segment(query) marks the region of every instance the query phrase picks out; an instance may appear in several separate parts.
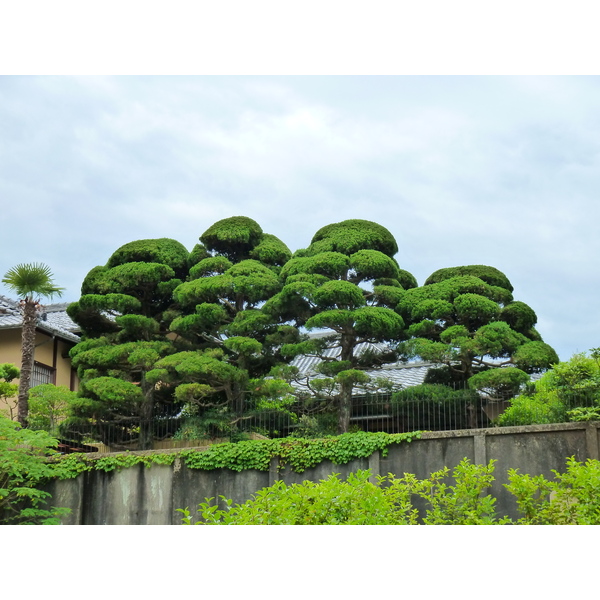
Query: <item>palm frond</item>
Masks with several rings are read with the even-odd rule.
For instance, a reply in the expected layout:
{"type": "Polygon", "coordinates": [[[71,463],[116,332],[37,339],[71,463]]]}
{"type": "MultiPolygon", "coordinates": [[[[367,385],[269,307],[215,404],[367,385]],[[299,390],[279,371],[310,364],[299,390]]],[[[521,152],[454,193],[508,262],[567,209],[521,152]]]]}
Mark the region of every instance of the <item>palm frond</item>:
{"type": "Polygon", "coordinates": [[[26,298],[30,296],[45,297],[51,298],[56,295],[60,297],[65,288],[57,287],[53,281],[53,275],[50,269],[47,265],[40,263],[24,263],[11,268],[5,275],[2,281],[10,290],[22,298],[26,298]]]}

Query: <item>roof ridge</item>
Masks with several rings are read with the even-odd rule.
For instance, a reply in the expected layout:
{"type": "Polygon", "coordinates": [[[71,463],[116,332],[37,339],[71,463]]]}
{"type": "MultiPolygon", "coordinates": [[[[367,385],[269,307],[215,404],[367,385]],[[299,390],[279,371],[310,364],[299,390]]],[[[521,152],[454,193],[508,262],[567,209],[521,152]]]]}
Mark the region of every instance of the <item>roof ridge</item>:
{"type": "Polygon", "coordinates": [[[62,312],[66,311],[66,308],[72,303],[68,302],[65,302],[61,303],[54,303],[46,305],[42,305],[43,309],[45,309],[41,312],[62,312]]]}
{"type": "Polygon", "coordinates": [[[21,313],[20,307],[18,303],[10,298],[0,294],[0,314],[4,313],[5,314],[16,315],[20,315],[21,313]]]}

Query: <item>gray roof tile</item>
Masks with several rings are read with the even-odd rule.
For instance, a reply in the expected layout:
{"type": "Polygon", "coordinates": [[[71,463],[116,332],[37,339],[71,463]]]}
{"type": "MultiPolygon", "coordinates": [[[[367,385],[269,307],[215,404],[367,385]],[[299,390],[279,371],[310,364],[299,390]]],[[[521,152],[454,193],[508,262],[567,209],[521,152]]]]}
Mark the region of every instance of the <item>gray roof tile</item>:
{"type": "MultiPolygon", "coordinates": [[[[403,389],[424,383],[425,377],[431,368],[441,367],[442,365],[428,362],[388,363],[377,369],[365,370],[365,373],[373,379],[381,378],[393,383],[395,389],[403,389]]],[[[303,381],[326,377],[316,371],[316,367],[322,362],[319,357],[302,355],[294,358],[290,364],[298,368],[300,382],[291,384],[297,389],[308,391],[308,387],[303,381]]],[[[390,347],[384,344],[363,343],[356,346],[355,355],[359,355],[368,350],[384,351],[390,347]]],[[[339,356],[341,352],[339,346],[325,350],[324,355],[333,358],[339,356]]],[[[542,373],[530,374],[531,382],[541,378],[542,373]]],[[[357,387],[356,391],[358,394],[376,390],[357,387]]],[[[313,337],[321,337],[322,334],[313,337]]]]}
{"type": "MultiPolygon", "coordinates": [[[[422,384],[429,369],[436,365],[432,363],[418,362],[407,363],[398,362],[388,364],[376,369],[364,370],[373,379],[380,378],[385,379],[393,383],[396,389],[402,389],[422,384]]],[[[295,357],[290,365],[299,368],[299,377],[313,379],[326,377],[316,372],[316,368],[322,361],[319,357],[302,355],[295,357]]],[[[355,355],[359,356],[367,351],[375,351],[382,352],[390,348],[385,344],[362,343],[355,348],[355,355]]],[[[338,346],[325,350],[324,356],[332,358],[338,357],[341,351],[338,346]]],[[[305,383],[293,383],[295,388],[301,390],[308,390],[305,383]]],[[[359,392],[368,390],[359,388],[359,392]]]]}
{"type": "MultiPolygon", "coordinates": [[[[78,325],[72,321],[65,311],[69,303],[62,303],[58,304],[44,305],[37,324],[40,329],[62,338],[76,343],[80,341],[78,325]]],[[[19,303],[7,297],[0,295],[0,329],[13,329],[22,327],[22,318],[19,303]]]]}

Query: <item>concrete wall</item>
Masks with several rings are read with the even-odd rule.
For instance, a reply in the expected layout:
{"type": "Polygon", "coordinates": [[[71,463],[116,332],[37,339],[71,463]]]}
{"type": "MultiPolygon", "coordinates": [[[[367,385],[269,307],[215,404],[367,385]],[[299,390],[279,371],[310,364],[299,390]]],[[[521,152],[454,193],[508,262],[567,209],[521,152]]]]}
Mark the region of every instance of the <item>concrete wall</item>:
{"type": "Polygon", "coordinates": [[[506,472],[510,467],[531,475],[552,476],[552,468],[563,473],[567,457],[574,456],[577,460],[598,459],[599,431],[600,423],[570,423],[564,424],[425,433],[421,439],[389,447],[388,457],[381,457],[379,452],[366,459],[358,459],[346,465],[335,465],[327,461],[301,474],[292,472],[289,467],[278,469],[277,460],[273,461],[269,472],[253,471],[234,472],[225,469],[206,471],[188,469],[178,458],[172,466],[156,465],[149,467],[140,465],[117,472],[92,472],[83,474],[73,480],[52,482],[47,489],[53,494],[52,505],[71,507],[73,513],[64,520],[64,524],[181,524],[181,515],[174,509],[189,507],[192,512],[206,498],[224,496],[240,503],[251,497],[253,493],[281,478],[289,484],[310,480],[317,481],[335,472],[344,476],[353,471],[370,468],[374,475],[414,473],[418,478],[426,478],[430,473],[446,466],[452,469],[466,456],[472,462],[486,464],[491,458],[496,460],[496,480],[490,492],[497,498],[498,514],[516,517],[514,501],[501,484],[507,482],[506,472]]]}

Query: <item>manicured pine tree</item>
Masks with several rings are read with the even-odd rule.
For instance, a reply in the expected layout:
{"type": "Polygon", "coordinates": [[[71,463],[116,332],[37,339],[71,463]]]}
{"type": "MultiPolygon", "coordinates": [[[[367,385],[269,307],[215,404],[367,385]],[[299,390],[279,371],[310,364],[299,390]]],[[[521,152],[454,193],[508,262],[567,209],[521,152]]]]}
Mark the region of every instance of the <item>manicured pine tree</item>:
{"type": "Polygon", "coordinates": [[[405,321],[394,309],[405,291],[417,285],[413,276],[400,268],[394,257],[398,250],[395,239],[385,227],[369,221],[359,220],[348,220],[323,227],[315,234],[309,247],[298,251],[283,267],[280,276],[284,285],[281,291],[265,303],[263,311],[297,327],[304,327],[311,332],[331,332],[323,337],[310,337],[305,335],[303,341],[284,345],[281,352],[289,358],[301,355],[314,356],[321,360],[317,371],[326,376],[325,385],[334,385],[339,434],[349,430],[353,391],[358,385],[367,383],[369,377],[363,372],[396,359],[394,352],[375,352],[359,354],[355,350],[360,343],[369,342],[374,344],[402,339],[405,321]],[[336,357],[329,356],[333,347],[340,351],[336,357]]]}
{"type": "Polygon", "coordinates": [[[230,432],[240,420],[248,417],[265,403],[274,406],[275,397],[287,397],[290,388],[284,381],[264,379],[271,367],[281,360],[279,350],[283,342],[297,339],[297,331],[292,327],[281,327],[261,309],[262,304],[282,288],[278,274],[282,266],[291,256],[289,249],[275,236],[264,233],[258,223],[247,217],[238,216],[220,220],[200,236],[201,243],[191,253],[194,262],[189,271],[188,280],[176,288],[173,295],[183,314],[171,322],[170,329],[189,349],[159,360],[149,376],[156,384],[173,388],[177,399],[186,403],[188,411],[199,421],[220,421],[221,429],[230,432]]]}
{"type": "Polygon", "coordinates": [[[398,310],[408,325],[408,332],[412,339],[401,344],[401,350],[407,355],[444,365],[443,369],[431,373],[429,382],[464,385],[468,384],[475,389],[487,389],[500,396],[514,395],[522,384],[529,380],[528,374],[544,370],[559,361],[554,349],[545,343],[534,327],[537,321],[536,313],[526,304],[513,299],[513,286],[503,273],[492,267],[479,265],[439,269],[429,277],[423,286],[405,291],[398,305],[398,310]]]}
{"type": "Polygon", "coordinates": [[[154,429],[156,418],[175,414],[181,409],[173,401],[172,394],[148,381],[146,376],[158,360],[179,350],[177,343],[169,334],[170,323],[179,313],[173,303],[172,293],[186,275],[189,265],[189,252],[176,240],[163,238],[136,241],[126,244],[113,253],[106,265],[93,268],[83,282],[81,299],[68,307],[68,315],[81,326],[83,340],[71,350],[72,364],[77,368],[81,383],[79,397],[72,405],[72,416],[61,426],[64,432],[95,433],[105,442],[115,445],[138,440],[140,448],[150,448],[155,434],[154,429]]]}

